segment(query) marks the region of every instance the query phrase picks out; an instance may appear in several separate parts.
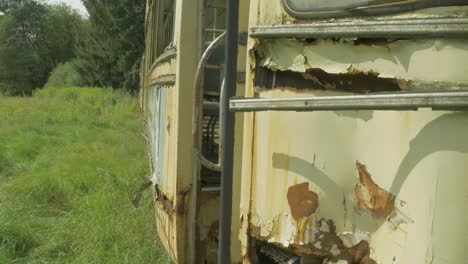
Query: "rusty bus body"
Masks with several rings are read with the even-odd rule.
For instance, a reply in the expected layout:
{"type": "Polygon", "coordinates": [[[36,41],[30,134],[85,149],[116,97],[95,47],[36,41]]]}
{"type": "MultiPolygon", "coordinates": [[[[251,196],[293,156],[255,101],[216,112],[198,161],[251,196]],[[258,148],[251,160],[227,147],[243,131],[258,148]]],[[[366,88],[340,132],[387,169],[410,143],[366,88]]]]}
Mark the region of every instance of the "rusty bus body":
{"type": "MultiPolygon", "coordinates": [[[[359,1],[250,0],[240,1],[238,23],[239,30],[236,98],[230,98],[230,111],[235,112],[234,147],[231,152],[233,181],[230,251],[230,263],[344,263],[353,264],[376,263],[465,263],[468,258],[468,126],[468,44],[468,2],[464,0],[448,1],[417,0],[359,1]]],[[[226,28],[227,0],[148,0],[146,23],[147,47],[143,64],[141,98],[148,134],[148,149],[152,171],[158,235],[175,263],[216,263],[218,259],[218,240],[222,161],[220,155],[223,146],[220,131],[220,97],[225,65],[223,33],[226,28]]]]}

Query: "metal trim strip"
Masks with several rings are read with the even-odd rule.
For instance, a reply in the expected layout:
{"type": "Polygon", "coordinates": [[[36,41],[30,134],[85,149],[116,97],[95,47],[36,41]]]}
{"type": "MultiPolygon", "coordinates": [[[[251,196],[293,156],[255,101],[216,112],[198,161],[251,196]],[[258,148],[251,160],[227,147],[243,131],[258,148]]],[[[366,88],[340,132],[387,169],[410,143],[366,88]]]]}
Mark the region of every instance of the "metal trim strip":
{"type": "Polygon", "coordinates": [[[263,26],[251,27],[248,35],[252,38],[331,38],[339,37],[344,38],[375,38],[379,37],[386,38],[428,38],[432,37],[461,38],[468,38],[468,16],[461,18],[430,18],[408,19],[384,19],[362,20],[330,21],[332,22],[316,22],[309,24],[294,24],[271,26],[263,26]]]}
{"type": "Polygon", "coordinates": [[[159,56],[151,66],[150,71],[151,72],[156,66],[169,60],[177,57],[177,51],[175,47],[174,47],[167,50],[159,56]]]}
{"type": "Polygon", "coordinates": [[[376,94],[368,95],[330,96],[321,96],[301,98],[276,98],[272,99],[250,98],[232,98],[230,101],[230,111],[235,112],[279,111],[328,111],[351,110],[392,110],[396,111],[411,110],[416,110],[419,108],[431,108],[435,110],[468,110],[468,91],[450,91],[452,92],[410,93],[376,94]]]}

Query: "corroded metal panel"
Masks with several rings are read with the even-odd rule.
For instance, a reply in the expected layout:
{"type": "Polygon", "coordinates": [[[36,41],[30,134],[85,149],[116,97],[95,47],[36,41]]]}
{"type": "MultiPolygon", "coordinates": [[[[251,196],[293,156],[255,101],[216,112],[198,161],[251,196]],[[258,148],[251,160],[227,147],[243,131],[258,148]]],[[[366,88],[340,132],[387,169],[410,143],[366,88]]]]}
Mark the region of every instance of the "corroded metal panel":
{"type": "Polygon", "coordinates": [[[218,243],[218,239],[219,231],[218,233],[219,221],[219,211],[220,201],[219,192],[215,191],[216,192],[200,192],[198,195],[199,210],[197,218],[198,231],[196,243],[197,259],[194,263],[217,263],[218,243]]]}
{"type": "MultiPolygon", "coordinates": [[[[466,259],[466,236],[467,228],[464,222],[468,221],[466,201],[468,186],[466,175],[468,160],[468,115],[463,113],[435,113],[428,110],[408,113],[392,112],[338,113],[256,113],[252,177],[252,188],[249,225],[250,235],[258,239],[277,244],[298,254],[348,258],[352,247],[363,241],[369,244],[369,256],[378,263],[391,263],[394,258],[400,263],[425,263],[426,259],[446,259],[448,263],[459,263],[466,259]]],[[[282,97],[294,94],[281,91],[282,97]]]]}
{"type": "MultiPolygon", "coordinates": [[[[245,114],[242,179],[240,239],[244,264],[255,260],[255,241],[265,242],[300,256],[318,257],[328,263],[462,263],[468,258],[467,196],[468,190],[468,113],[422,109],[418,111],[257,112],[245,114]]],[[[288,98],[353,94],[339,89],[347,76],[364,73],[364,78],[375,76],[376,85],[381,84],[381,78],[394,78],[397,91],[417,88],[419,83],[431,84],[433,89],[464,88],[468,83],[466,76],[468,40],[462,39],[374,40],[360,42],[355,39],[331,40],[249,39],[249,55],[246,96],[261,98],[288,98]],[[273,71],[300,75],[309,82],[309,87],[299,86],[292,80],[288,85],[287,78],[280,86],[266,85],[255,81],[259,66],[273,71]]],[[[279,1],[256,0],[251,2],[251,26],[287,24],[297,22],[284,13],[279,1]]],[[[466,9],[442,8],[436,12],[432,9],[397,15],[392,17],[412,17],[445,15],[464,16],[466,9]]]]}

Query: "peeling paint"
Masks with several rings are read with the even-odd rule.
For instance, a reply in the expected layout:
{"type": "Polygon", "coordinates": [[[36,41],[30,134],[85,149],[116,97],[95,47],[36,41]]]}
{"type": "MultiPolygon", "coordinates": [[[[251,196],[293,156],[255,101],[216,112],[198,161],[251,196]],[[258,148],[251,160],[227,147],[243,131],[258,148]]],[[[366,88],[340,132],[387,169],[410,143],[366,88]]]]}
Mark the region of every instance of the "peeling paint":
{"type": "Polygon", "coordinates": [[[364,232],[360,230],[356,229],[355,228],[353,232],[346,232],[338,233],[338,235],[343,242],[344,246],[349,248],[355,246],[361,241],[367,241],[371,239],[371,237],[369,233],[368,232],[364,232]]]}
{"type": "Polygon", "coordinates": [[[353,41],[345,41],[339,42],[329,39],[317,39],[311,43],[288,39],[273,39],[260,41],[256,47],[256,59],[260,59],[260,65],[273,70],[284,71],[288,70],[303,73],[310,69],[319,68],[331,74],[347,74],[350,68],[363,72],[377,72],[381,78],[392,78],[408,80],[419,82],[444,82],[462,84],[468,82],[468,76],[464,73],[464,69],[468,68],[468,51],[464,47],[468,44],[468,40],[461,39],[451,40],[432,39],[428,40],[399,40],[383,45],[355,45],[353,41]],[[460,62],[460,68],[454,69],[450,66],[453,61],[460,62]]]}
{"type": "Polygon", "coordinates": [[[321,257],[325,258],[324,263],[347,263],[351,264],[376,263],[370,257],[370,251],[369,244],[366,240],[362,240],[358,243],[348,248],[337,234],[335,224],[330,220],[321,219],[316,224],[319,229],[315,232],[314,241],[305,245],[290,245],[289,248],[293,250],[296,254],[303,256],[317,257],[321,257]]]}
{"type": "MultiPolygon", "coordinates": [[[[290,244],[287,240],[286,243],[277,243],[268,240],[268,237],[261,236],[261,227],[251,225],[249,229],[250,236],[261,241],[269,242],[270,244],[275,245],[290,252],[303,257],[324,258],[326,263],[340,263],[344,261],[350,264],[376,263],[370,257],[370,252],[369,243],[365,240],[361,240],[356,243],[344,242],[336,232],[336,227],[332,220],[321,219],[314,223],[313,241],[305,244],[301,243],[290,244]]],[[[354,239],[360,237],[358,234],[354,239]]]]}
{"type": "Polygon", "coordinates": [[[366,166],[356,161],[356,165],[359,175],[360,183],[355,186],[355,194],[359,207],[371,211],[375,215],[381,217],[386,217],[390,215],[393,211],[395,207],[395,199],[394,195],[385,190],[381,188],[372,180],[371,176],[367,170],[366,166]]]}
{"type": "Polygon", "coordinates": [[[388,223],[389,222],[393,225],[395,230],[401,226],[401,225],[408,224],[412,224],[415,222],[409,216],[399,210],[399,208],[395,208],[395,209],[391,214],[388,219],[388,223]]]}

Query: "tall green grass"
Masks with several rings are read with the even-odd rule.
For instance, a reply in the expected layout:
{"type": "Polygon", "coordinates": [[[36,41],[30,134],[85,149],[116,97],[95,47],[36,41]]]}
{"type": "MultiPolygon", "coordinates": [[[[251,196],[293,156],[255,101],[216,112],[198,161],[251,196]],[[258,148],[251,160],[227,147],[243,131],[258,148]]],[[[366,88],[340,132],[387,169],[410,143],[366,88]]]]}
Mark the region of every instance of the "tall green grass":
{"type": "Polygon", "coordinates": [[[0,97],[0,263],[155,263],[167,261],[164,252],[157,240],[153,207],[150,196],[151,192],[147,192],[139,209],[133,209],[130,199],[148,173],[148,168],[138,108],[137,100],[123,92],[117,92],[110,89],[87,88],[42,89],[30,98],[20,98],[0,97]]]}

